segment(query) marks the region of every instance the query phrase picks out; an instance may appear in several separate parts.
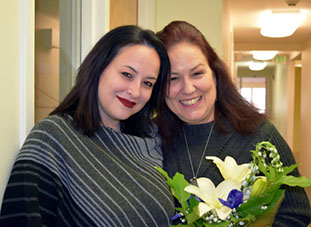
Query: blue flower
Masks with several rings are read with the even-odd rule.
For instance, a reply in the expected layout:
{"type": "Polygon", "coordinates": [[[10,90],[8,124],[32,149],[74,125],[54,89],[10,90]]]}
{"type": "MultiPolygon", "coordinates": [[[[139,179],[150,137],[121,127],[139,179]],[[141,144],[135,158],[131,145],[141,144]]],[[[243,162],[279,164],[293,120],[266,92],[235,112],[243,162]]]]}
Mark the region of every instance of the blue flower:
{"type": "Polygon", "coordinates": [[[243,193],[240,191],[236,189],[232,189],[234,190],[231,190],[227,198],[227,201],[222,200],[224,199],[219,198],[219,200],[223,205],[228,207],[232,209],[234,208],[236,209],[241,203],[242,205],[243,199],[243,193]]]}
{"type": "Polygon", "coordinates": [[[178,212],[171,218],[171,221],[173,221],[177,220],[182,217],[183,217],[182,213],[178,212]]]}

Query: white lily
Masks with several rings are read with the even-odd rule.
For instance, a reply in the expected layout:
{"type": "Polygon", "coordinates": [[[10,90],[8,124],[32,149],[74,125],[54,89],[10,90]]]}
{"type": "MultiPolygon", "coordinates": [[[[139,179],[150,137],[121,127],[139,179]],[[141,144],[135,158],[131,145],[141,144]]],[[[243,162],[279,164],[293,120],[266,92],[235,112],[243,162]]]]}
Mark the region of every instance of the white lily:
{"type": "Polygon", "coordinates": [[[232,180],[237,182],[241,184],[242,182],[245,178],[251,171],[251,170],[248,163],[247,164],[237,165],[236,160],[229,156],[228,155],[225,159],[225,161],[223,161],[217,157],[213,156],[206,156],[206,159],[211,160],[216,164],[222,175],[225,180],[232,180]]]}
{"type": "Polygon", "coordinates": [[[184,190],[188,192],[197,196],[205,202],[199,202],[198,207],[198,214],[200,217],[208,211],[215,210],[219,218],[223,220],[230,214],[232,209],[220,203],[219,198],[226,200],[231,190],[236,189],[240,190],[240,184],[234,181],[230,180],[226,180],[222,182],[216,187],[210,179],[202,177],[197,179],[198,186],[190,185],[186,186],[184,190]]]}

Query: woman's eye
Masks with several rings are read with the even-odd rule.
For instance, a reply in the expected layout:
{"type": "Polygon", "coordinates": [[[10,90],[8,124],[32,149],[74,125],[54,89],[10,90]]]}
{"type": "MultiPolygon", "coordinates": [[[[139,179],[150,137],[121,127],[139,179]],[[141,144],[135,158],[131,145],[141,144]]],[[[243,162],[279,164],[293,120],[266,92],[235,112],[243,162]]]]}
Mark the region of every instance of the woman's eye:
{"type": "Polygon", "coordinates": [[[203,72],[199,71],[200,72],[196,72],[192,75],[195,76],[196,76],[204,74],[203,72]]]}
{"type": "Polygon", "coordinates": [[[147,85],[149,87],[153,87],[153,83],[152,83],[148,81],[147,81],[143,83],[145,83],[145,85],[147,85]]]}
{"type": "Polygon", "coordinates": [[[124,77],[131,78],[132,76],[132,75],[126,72],[122,72],[122,74],[124,77]]]}
{"type": "Polygon", "coordinates": [[[177,80],[179,78],[177,77],[171,77],[170,80],[173,81],[177,80]]]}

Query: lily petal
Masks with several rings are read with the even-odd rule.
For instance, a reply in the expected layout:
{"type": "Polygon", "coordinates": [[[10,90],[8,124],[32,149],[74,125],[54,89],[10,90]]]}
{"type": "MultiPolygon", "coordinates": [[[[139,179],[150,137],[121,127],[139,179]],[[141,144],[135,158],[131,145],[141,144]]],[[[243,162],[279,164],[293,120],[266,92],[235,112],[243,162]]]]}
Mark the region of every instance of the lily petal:
{"type": "Polygon", "coordinates": [[[225,159],[225,161],[223,161],[217,157],[213,156],[206,156],[206,159],[211,160],[216,164],[222,175],[225,180],[230,179],[238,182],[241,183],[250,172],[251,171],[249,168],[249,164],[246,164],[238,165],[236,162],[232,157],[228,156],[225,159]]]}
{"type": "Polygon", "coordinates": [[[207,212],[214,209],[219,215],[220,219],[224,219],[231,213],[231,208],[224,206],[219,200],[219,198],[226,200],[231,190],[236,189],[240,189],[241,184],[237,182],[230,180],[226,180],[222,182],[215,189],[215,186],[211,180],[207,178],[202,177],[202,178],[197,179],[198,186],[190,185],[186,186],[184,190],[200,198],[205,202],[200,202],[197,208],[196,206],[198,215],[201,216],[207,212]]]}
{"type": "Polygon", "coordinates": [[[199,211],[199,216],[201,217],[203,215],[207,212],[213,209],[214,208],[205,203],[199,203],[198,207],[199,211]]]}
{"type": "Polygon", "coordinates": [[[241,186],[240,184],[235,181],[229,180],[225,180],[218,185],[216,189],[217,195],[218,198],[227,199],[228,196],[231,191],[231,190],[235,189],[239,190],[241,186]]]}
{"type": "Polygon", "coordinates": [[[186,186],[184,190],[199,197],[201,199],[206,203],[210,203],[215,200],[214,199],[216,196],[216,190],[215,186],[211,180],[207,178],[202,177],[198,179],[197,180],[198,186],[190,185],[186,186]]]}
{"type": "Polygon", "coordinates": [[[217,214],[220,219],[225,220],[230,214],[232,210],[228,207],[224,206],[222,206],[218,208],[217,207],[216,212],[217,214]]]}
{"type": "Polygon", "coordinates": [[[230,171],[227,170],[230,169],[232,170],[232,166],[229,165],[233,163],[230,163],[230,159],[228,160],[229,162],[227,163],[223,162],[220,158],[213,156],[206,156],[206,159],[210,160],[214,160],[213,161],[217,166],[225,180],[228,179],[229,175],[230,175],[230,171]]]}

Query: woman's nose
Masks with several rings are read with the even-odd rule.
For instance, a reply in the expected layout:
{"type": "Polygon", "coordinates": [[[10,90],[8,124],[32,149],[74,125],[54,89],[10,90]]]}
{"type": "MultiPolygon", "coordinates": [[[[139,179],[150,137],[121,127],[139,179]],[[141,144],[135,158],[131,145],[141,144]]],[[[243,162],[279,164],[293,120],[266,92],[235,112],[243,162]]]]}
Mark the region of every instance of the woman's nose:
{"type": "Polygon", "coordinates": [[[195,87],[193,83],[190,79],[184,79],[183,87],[182,90],[184,94],[191,94],[195,91],[195,87]]]}
{"type": "Polygon", "coordinates": [[[132,98],[136,99],[136,98],[140,97],[141,87],[140,83],[136,82],[131,82],[128,87],[128,93],[132,98]]]}

